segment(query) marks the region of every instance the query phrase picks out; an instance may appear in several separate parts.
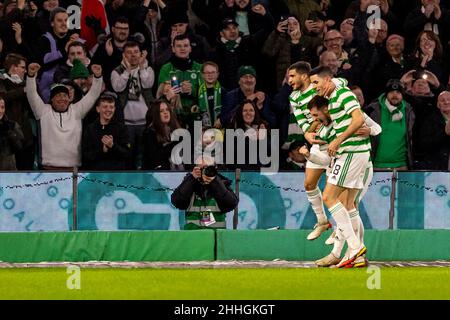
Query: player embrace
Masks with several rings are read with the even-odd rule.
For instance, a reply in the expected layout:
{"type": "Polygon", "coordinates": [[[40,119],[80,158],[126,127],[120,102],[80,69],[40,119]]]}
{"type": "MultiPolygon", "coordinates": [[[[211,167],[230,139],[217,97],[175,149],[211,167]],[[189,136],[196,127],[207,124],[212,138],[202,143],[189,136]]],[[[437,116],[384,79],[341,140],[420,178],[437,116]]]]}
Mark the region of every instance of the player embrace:
{"type": "Polygon", "coordinates": [[[310,71],[310,80],[318,95],[328,99],[328,112],[335,138],[329,142],[327,150],[329,156],[333,158],[323,195],[323,200],[336,222],[338,232],[348,244],[348,249],[346,255],[336,266],[341,267],[353,267],[362,264],[361,260],[365,261],[364,256],[367,250],[362,240],[358,235],[363,233],[363,226],[355,205],[355,200],[364,186],[364,179],[370,160],[370,151],[371,147],[368,135],[359,135],[358,130],[366,123],[357,98],[348,87],[338,87],[332,80],[332,71],[326,67],[318,67],[310,71]],[[356,229],[353,228],[350,216],[354,217],[356,229]]]}
{"type": "MultiPolygon", "coordinates": [[[[312,148],[310,150],[305,146],[300,148],[299,152],[312,162],[320,165],[324,165],[328,166],[327,175],[328,177],[331,171],[332,157],[329,156],[327,150],[328,144],[334,140],[336,136],[333,126],[333,122],[328,111],[329,100],[319,95],[311,100],[308,104],[308,108],[313,119],[320,123],[316,133],[308,134],[312,135],[315,140],[327,144],[322,144],[320,150],[312,148]]],[[[364,230],[359,214],[358,209],[359,203],[365,193],[372,178],[373,172],[373,168],[370,160],[364,172],[363,180],[364,188],[358,192],[355,201],[355,210],[349,210],[350,218],[354,232],[363,244],[364,230]]],[[[332,252],[323,258],[316,261],[316,265],[320,267],[330,267],[336,265],[341,261],[340,257],[345,243],[344,237],[341,231],[338,229],[333,233],[334,245],[332,252]]],[[[371,135],[378,135],[381,131],[381,127],[364,113],[365,124],[354,134],[364,137],[371,135]]],[[[362,267],[367,265],[367,261],[364,257],[360,257],[347,267],[362,267]]],[[[341,194],[340,198],[345,207],[352,208],[351,204],[346,201],[353,201],[347,197],[347,191],[341,194]]]]}

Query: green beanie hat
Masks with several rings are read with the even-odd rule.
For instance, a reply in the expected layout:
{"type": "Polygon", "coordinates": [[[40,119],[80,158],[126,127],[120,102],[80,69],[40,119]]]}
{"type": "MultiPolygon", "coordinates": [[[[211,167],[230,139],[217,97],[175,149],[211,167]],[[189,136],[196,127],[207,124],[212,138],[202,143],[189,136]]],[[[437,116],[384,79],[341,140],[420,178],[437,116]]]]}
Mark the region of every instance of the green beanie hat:
{"type": "Polygon", "coordinates": [[[70,71],[70,79],[72,80],[80,78],[88,78],[90,74],[88,70],[84,65],[81,60],[77,59],[74,59],[72,68],[70,71]]]}
{"type": "Polygon", "coordinates": [[[242,65],[244,66],[239,67],[238,72],[238,77],[240,78],[245,75],[251,75],[256,78],[256,71],[252,66],[246,65],[242,65]]]}

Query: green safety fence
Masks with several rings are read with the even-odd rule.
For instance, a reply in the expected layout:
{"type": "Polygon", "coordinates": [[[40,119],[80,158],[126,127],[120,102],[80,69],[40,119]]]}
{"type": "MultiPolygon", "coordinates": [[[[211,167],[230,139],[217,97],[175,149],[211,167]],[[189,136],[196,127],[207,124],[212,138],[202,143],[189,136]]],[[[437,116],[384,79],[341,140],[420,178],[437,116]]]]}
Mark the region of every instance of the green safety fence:
{"type": "MultiPolygon", "coordinates": [[[[276,259],[308,261],[317,259],[324,256],[330,252],[332,247],[324,244],[325,239],[331,234],[330,230],[317,240],[313,241],[306,240],[309,230],[286,230],[266,231],[262,230],[256,231],[239,230],[235,231],[227,230],[219,230],[217,234],[217,260],[224,260],[234,259],[241,260],[271,260],[276,259]]],[[[368,249],[368,260],[385,261],[401,260],[408,261],[418,260],[422,261],[445,260],[450,260],[450,230],[373,230],[366,230],[364,238],[365,244],[368,249]]]]}
{"type": "MultiPolygon", "coordinates": [[[[306,241],[308,230],[202,230],[200,231],[114,231],[40,232],[0,233],[0,261],[13,263],[26,262],[59,262],[64,261],[73,262],[96,261],[198,261],[229,260],[270,260],[279,259],[291,261],[309,261],[317,259],[329,253],[332,247],[323,244],[330,231],[315,241],[306,241]]],[[[368,230],[365,234],[365,242],[368,249],[368,260],[385,261],[417,261],[450,260],[450,230],[368,230]]]]}
{"type": "Polygon", "coordinates": [[[214,260],[214,246],[215,236],[214,231],[207,230],[203,231],[118,231],[114,232],[92,231],[60,232],[36,232],[0,233],[0,261],[9,262],[56,262],[65,261],[74,262],[97,261],[181,261],[214,260]]]}

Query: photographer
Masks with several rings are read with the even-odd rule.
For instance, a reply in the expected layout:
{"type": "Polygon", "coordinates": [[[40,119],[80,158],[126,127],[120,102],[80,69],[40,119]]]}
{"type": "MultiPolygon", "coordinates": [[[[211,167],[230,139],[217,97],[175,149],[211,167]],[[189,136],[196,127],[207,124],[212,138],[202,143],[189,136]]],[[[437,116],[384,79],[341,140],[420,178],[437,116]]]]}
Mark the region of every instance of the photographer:
{"type": "Polygon", "coordinates": [[[15,153],[21,149],[24,139],[24,137],[19,125],[16,122],[8,120],[5,114],[5,101],[0,97],[0,170],[17,170],[16,165],[15,157],[15,153]]]}
{"type": "Polygon", "coordinates": [[[212,159],[204,157],[194,168],[191,173],[187,174],[181,184],[176,188],[171,196],[171,201],[174,206],[181,210],[186,210],[186,222],[184,230],[209,229],[226,229],[226,213],[234,209],[238,203],[238,198],[230,188],[231,181],[218,173],[215,165],[210,164],[214,162],[208,160],[212,159]]]}

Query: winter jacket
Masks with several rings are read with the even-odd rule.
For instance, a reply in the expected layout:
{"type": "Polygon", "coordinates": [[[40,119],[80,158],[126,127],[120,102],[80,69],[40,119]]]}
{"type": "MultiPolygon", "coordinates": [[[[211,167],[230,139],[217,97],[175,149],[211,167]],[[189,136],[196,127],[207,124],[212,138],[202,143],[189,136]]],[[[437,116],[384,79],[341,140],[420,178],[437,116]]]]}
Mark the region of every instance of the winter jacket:
{"type": "Polygon", "coordinates": [[[305,36],[302,36],[298,44],[294,44],[290,41],[290,37],[285,33],[281,33],[277,30],[274,30],[266,40],[262,49],[262,53],[270,57],[275,59],[276,77],[276,89],[280,88],[285,76],[287,68],[293,63],[297,61],[312,61],[313,54],[310,47],[309,47],[305,36]]]}
{"type": "Polygon", "coordinates": [[[0,170],[17,170],[16,166],[15,153],[22,149],[24,137],[20,127],[16,122],[9,120],[4,116],[0,121],[0,170]]]}
{"type": "Polygon", "coordinates": [[[171,169],[169,160],[171,155],[171,152],[174,146],[179,143],[178,141],[163,143],[157,141],[157,136],[154,128],[150,126],[144,130],[143,135],[143,159],[142,168],[145,170],[153,170],[157,169],[162,170],[169,170],[171,169]]]}
{"type": "MultiPolygon", "coordinates": [[[[220,115],[220,120],[223,126],[227,126],[230,122],[233,116],[238,105],[246,99],[243,93],[239,87],[226,93],[223,99],[222,111],[220,115]]],[[[276,124],[276,118],[273,112],[270,107],[270,100],[268,95],[266,93],[261,114],[262,118],[269,123],[270,128],[275,128],[276,124]]]]}
{"type": "Polygon", "coordinates": [[[171,196],[171,203],[177,208],[181,210],[187,210],[190,204],[192,196],[194,193],[211,197],[215,199],[220,210],[224,213],[231,211],[238,205],[238,199],[234,192],[230,189],[231,181],[219,174],[213,180],[210,184],[206,185],[202,184],[190,173],[185,176],[182,182],[174,191],[171,196]]]}
{"type": "Polygon", "coordinates": [[[415,131],[416,135],[415,136],[413,148],[414,154],[414,169],[421,170],[449,170],[450,144],[450,136],[445,133],[445,127],[446,125],[444,117],[438,109],[435,107],[423,115],[423,121],[417,122],[416,120],[415,131]]]}
{"type": "MultiPolygon", "coordinates": [[[[202,36],[195,34],[192,30],[188,29],[186,33],[187,37],[189,38],[192,51],[189,56],[194,60],[202,63],[207,60],[210,55],[211,48],[209,44],[206,39],[202,36]]],[[[158,56],[156,58],[156,66],[161,67],[169,61],[172,55],[172,45],[170,36],[161,39],[161,49],[158,56]]]]}
{"type": "Polygon", "coordinates": [[[127,169],[127,161],[131,154],[127,131],[125,125],[121,123],[113,121],[106,125],[102,125],[98,118],[95,122],[87,126],[83,133],[82,147],[83,161],[83,168],[90,170],[123,170],[127,169]],[[113,147],[106,152],[103,151],[103,144],[101,140],[104,135],[111,135],[113,138],[113,147]]]}
{"type": "MultiPolygon", "coordinates": [[[[415,115],[413,110],[409,103],[405,102],[405,107],[407,132],[406,136],[408,169],[412,169],[413,165],[413,130],[415,119],[415,115]]],[[[373,120],[381,126],[382,126],[381,119],[381,107],[377,98],[377,100],[368,105],[364,112],[373,120]]],[[[370,136],[372,148],[371,153],[371,158],[375,159],[380,139],[380,135],[375,136],[370,136]]]]}
{"type": "Polygon", "coordinates": [[[8,119],[18,123],[24,135],[23,147],[31,146],[33,143],[33,135],[30,121],[33,117],[25,92],[25,82],[15,83],[9,79],[7,74],[0,75],[0,95],[4,97],[6,109],[6,115],[8,119]]]}
{"type": "Polygon", "coordinates": [[[114,40],[112,40],[113,52],[111,56],[108,55],[106,51],[106,42],[99,45],[91,60],[92,64],[98,64],[102,65],[103,73],[105,75],[105,79],[104,79],[107,90],[113,90],[111,83],[111,75],[114,69],[118,67],[121,63],[123,58],[123,52],[122,48],[119,48],[115,45],[114,40]]]}

